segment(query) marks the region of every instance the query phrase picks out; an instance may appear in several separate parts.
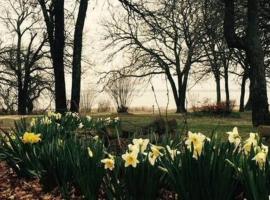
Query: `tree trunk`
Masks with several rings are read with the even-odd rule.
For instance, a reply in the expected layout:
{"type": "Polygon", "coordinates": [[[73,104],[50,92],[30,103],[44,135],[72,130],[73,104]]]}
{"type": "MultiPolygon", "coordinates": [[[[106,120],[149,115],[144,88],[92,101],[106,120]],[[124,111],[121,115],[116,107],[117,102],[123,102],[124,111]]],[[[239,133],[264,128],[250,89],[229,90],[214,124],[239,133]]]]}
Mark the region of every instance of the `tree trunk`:
{"type": "Polygon", "coordinates": [[[258,14],[259,0],[248,0],[248,13],[247,44],[247,56],[248,60],[251,70],[251,84],[252,106],[252,121],[254,126],[256,126],[269,123],[269,117],[268,102],[266,84],[265,70],[264,61],[264,54],[260,39],[258,23],[258,14]]]}
{"type": "Polygon", "coordinates": [[[228,71],[228,67],[225,67],[224,72],[225,89],[226,99],[226,111],[229,112],[230,112],[230,100],[229,85],[228,71]]]}
{"type": "Polygon", "coordinates": [[[245,111],[252,111],[252,99],[251,88],[250,90],[249,97],[247,102],[244,108],[245,111]]]}
{"type": "Polygon", "coordinates": [[[244,74],[242,78],[241,88],[240,101],[239,112],[244,112],[245,110],[245,105],[244,107],[245,99],[245,92],[246,82],[248,78],[247,74],[246,73],[245,71],[244,74]]]}
{"type": "Polygon", "coordinates": [[[55,36],[53,48],[54,48],[53,63],[55,82],[55,100],[56,112],[58,112],[63,113],[67,111],[66,98],[65,78],[64,65],[64,48],[65,44],[64,27],[64,0],[56,0],[55,3],[54,9],[55,13],[55,36]]]}
{"type": "Polygon", "coordinates": [[[27,114],[26,109],[26,100],[27,98],[22,88],[19,85],[18,94],[18,114],[21,115],[25,115],[27,114]]]}
{"type": "Polygon", "coordinates": [[[248,0],[247,25],[247,29],[245,39],[238,37],[235,31],[235,17],[234,0],[225,0],[225,10],[224,29],[224,33],[229,47],[245,50],[249,66],[250,66],[250,77],[252,104],[252,122],[254,126],[257,126],[270,123],[269,118],[268,100],[267,96],[266,83],[265,73],[264,58],[264,54],[261,43],[260,38],[258,22],[259,4],[259,0],[248,0]]]}
{"type": "Polygon", "coordinates": [[[221,101],[221,91],[220,76],[219,75],[215,75],[216,90],[216,101],[218,105],[221,101]]]}
{"type": "Polygon", "coordinates": [[[82,50],[83,30],[85,22],[86,14],[88,6],[88,0],[81,0],[80,2],[79,11],[76,23],[74,37],[74,48],[73,52],[72,73],[72,87],[71,102],[71,106],[70,110],[73,112],[79,112],[80,102],[81,81],[81,62],[82,50]]]}

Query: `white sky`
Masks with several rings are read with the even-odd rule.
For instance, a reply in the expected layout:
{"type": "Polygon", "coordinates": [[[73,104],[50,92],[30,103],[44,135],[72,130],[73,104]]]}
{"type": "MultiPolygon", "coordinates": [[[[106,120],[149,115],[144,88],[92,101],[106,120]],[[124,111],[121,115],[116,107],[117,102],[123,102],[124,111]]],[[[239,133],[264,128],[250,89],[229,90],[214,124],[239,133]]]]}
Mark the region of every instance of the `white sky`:
{"type": "MultiPolygon", "coordinates": [[[[84,45],[85,49],[84,54],[91,60],[93,60],[96,65],[93,67],[99,71],[105,71],[111,67],[98,62],[104,57],[104,53],[100,51],[102,44],[103,46],[102,35],[103,28],[101,24],[102,19],[105,19],[110,16],[109,14],[108,7],[106,3],[103,2],[107,0],[98,0],[98,2],[94,3],[90,0],[90,8],[88,12],[85,30],[85,36],[84,34],[85,41],[84,45]]],[[[215,83],[213,79],[202,81],[198,84],[193,87],[192,81],[190,78],[189,84],[190,88],[187,93],[187,98],[188,106],[202,102],[207,98],[212,101],[216,101],[215,83]]],[[[143,89],[144,93],[140,92],[134,99],[131,106],[148,106],[150,107],[155,104],[154,96],[150,86],[143,89]]],[[[159,105],[165,107],[167,103],[167,96],[166,81],[161,77],[156,77],[152,82],[155,88],[157,94],[159,105]]],[[[231,99],[237,101],[237,104],[239,104],[240,92],[240,87],[235,78],[236,77],[231,77],[230,85],[231,99]]],[[[97,76],[95,74],[92,70],[88,70],[83,79],[83,89],[87,89],[87,87],[90,83],[95,86],[97,76]]],[[[169,106],[169,107],[174,109],[175,105],[171,90],[170,89],[169,106]]],[[[222,79],[221,85],[222,89],[222,99],[225,99],[224,84],[222,79]]],[[[70,82],[70,78],[67,78],[67,93],[69,93],[71,85],[70,82]]],[[[116,6],[119,5],[117,0],[108,0],[116,6]]],[[[107,95],[101,94],[99,98],[108,98],[107,95]]],[[[248,96],[248,92],[246,95],[246,101],[248,96]]],[[[121,62],[122,60],[117,61],[121,62]]]]}
{"type": "MultiPolygon", "coordinates": [[[[94,64],[90,69],[89,67],[83,76],[82,85],[82,90],[84,91],[90,88],[98,89],[100,86],[96,84],[98,79],[98,75],[95,71],[106,71],[111,68],[111,64],[104,64],[105,53],[101,51],[103,45],[102,34],[104,31],[101,25],[102,19],[110,18],[108,5],[106,2],[108,1],[115,6],[119,5],[118,0],[97,0],[93,1],[89,1],[90,5],[88,10],[85,29],[84,40],[84,56],[94,64]]],[[[201,102],[203,102],[207,98],[214,102],[216,98],[214,79],[208,79],[210,80],[200,82],[200,83],[193,87],[188,89],[187,95],[188,107],[201,102]]],[[[150,86],[147,88],[144,87],[142,91],[137,93],[133,101],[131,106],[148,106],[150,107],[155,104],[154,96],[150,86]]],[[[157,96],[159,105],[164,108],[167,104],[166,87],[165,79],[159,76],[153,79],[152,83],[153,83],[157,96]]],[[[235,77],[231,76],[230,87],[231,99],[236,101],[239,105],[240,88],[238,83],[236,83],[235,77]]],[[[70,75],[66,75],[66,86],[68,98],[70,100],[71,82],[70,75]]],[[[171,90],[170,89],[169,106],[171,108],[175,108],[175,105],[171,90]]],[[[222,79],[222,99],[225,99],[224,84],[222,79]]],[[[5,30],[1,28],[1,38],[5,38],[9,35],[4,34],[5,30]]],[[[98,99],[107,98],[109,97],[103,93],[99,95],[98,99]]],[[[125,59],[118,57],[116,62],[121,63],[125,59]]],[[[191,78],[189,82],[189,88],[194,84],[191,78]]],[[[66,2],[73,2],[69,0],[66,2]]],[[[246,100],[248,95],[246,94],[246,100]]]]}

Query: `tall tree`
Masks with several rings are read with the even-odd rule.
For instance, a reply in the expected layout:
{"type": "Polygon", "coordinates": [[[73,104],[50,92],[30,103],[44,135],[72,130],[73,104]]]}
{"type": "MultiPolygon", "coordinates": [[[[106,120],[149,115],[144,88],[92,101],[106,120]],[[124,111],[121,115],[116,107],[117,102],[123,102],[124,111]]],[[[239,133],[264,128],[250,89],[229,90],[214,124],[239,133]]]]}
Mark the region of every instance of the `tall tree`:
{"type": "Polygon", "coordinates": [[[176,112],[181,113],[186,112],[186,92],[189,75],[192,65],[200,60],[201,56],[201,47],[199,42],[201,38],[200,26],[200,19],[197,4],[189,0],[173,1],[164,0],[158,1],[147,1],[149,0],[137,1],[120,0],[127,15],[121,16],[117,19],[112,15],[112,21],[106,25],[108,35],[105,37],[111,41],[107,47],[120,47],[114,52],[127,52],[137,57],[137,62],[133,65],[129,66],[130,70],[140,77],[151,76],[158,74],[165,74],[171,87],[176,106],[176,112]]]}
{"type": "Polygon", "coordinates": [[[39,5],[40,4],[45,22],[46,24],[50,48],[51,57],[53,65],[54,72],[55,90],[55,103],[56,111],[62,113],[67,111],[66,97],[65,78],[64,59],[65,37],[65,21],[64,10],[65,0],[54,0],[48,1],[42,0],[38,0],[39,5]]]}
{"type": "Polygon", "coordinates": [[[40,13],[38,9],[31,7],[31,0],[18,1],[6,0],[6,7],[3,11],[5,14],[0,17],[2,21],[6,26],[16,42],[9,43],[5,41],[4,45],[1,49],[0,54],[0,69],[1,78],[0,82],[4,85],[1,86],[3,92],[7,91],[3,87],[7,87],[13,88],[18,92],[14,93],[18,100],[17,104],[18,108],[18,113],[24,115],[31,111],[33,108],[29,110],[29,105],[33,103],[33,101],[39,97],[42,91],[51,87],[50,85],[51,81],[47,79],[48,72],[46,71],[51,69],[41,62],[45,58],[47,53],[44,49],[44,45],[47,39],[46,35],[38,33],[38,30],[42,29],[41,21],[39,17],[40,13]],[[31,97],[35,96],[34,99],[31,97]]]}
{"type": "Polygon", "coordinates": [[[74,38],[73,51],[72,72],[72,85],[71,102],[71,106],[70,110],[74,112],[79,112],[80,103],[81,83],[81,68],[82,48],[83,36],[83,32],[86,16],[88,5],[88,0],[80,0],[79,10],[75,27],[74,38]]]}
{"type": "Polygon", "coordinates": [[[224,33],[229,47],[234,48],[245,51],[247,58],[248,63],[250,67],[250,73],[251,77],[250,81],[251,87],[250,86],[252,97],[252,120],[254,127],[263,124],[269,124],[270,122],[269,117],[268,102],[266,86],[266,81],[264,59],[264,53],[261,41],[260,40],[259,17],[259,0],[248,0],[247,5],[246,22],[247,24],[244,36],[240,37],[237,34],[235,23],[235,8],[236,0],[224,0],[225,6],[224,29],[224,33]]]}

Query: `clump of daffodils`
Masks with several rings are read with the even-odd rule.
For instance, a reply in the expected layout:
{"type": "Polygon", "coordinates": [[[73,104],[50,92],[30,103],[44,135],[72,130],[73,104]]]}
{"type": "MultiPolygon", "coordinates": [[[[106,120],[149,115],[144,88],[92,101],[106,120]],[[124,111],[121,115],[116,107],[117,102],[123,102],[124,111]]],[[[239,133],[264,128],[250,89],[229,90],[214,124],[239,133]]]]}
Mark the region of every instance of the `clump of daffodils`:
{"type": "Polygon", "coordinates": [[[234,127],[232,131],[233,132],[227,132],[228,136],[228,141],[232,144],[233,144],[237,147],[238,147],[241,141],[241,138],[238,132],[238,131],[237,127],[234,127]]]}
{"type": "Polygon", "coordinates": [[[55,118],[56,120],[60,120],[62,116],[61,113],[57,113],[50,111],[47,113],[47,116],[50,118],[55,118]]]}
{"type": "Polygon", "coordinates": [[[258,144],[258,134],[256,133],[250,133],[250,134],[249,138],[245,141],[243,148],[246,155],[248,155],[250,152],[252,148],[256,148],[258,144]]]}
{"type": "Polygon", "coordinates": [[[37,134],[29,132],[25,132],[22,138],[23,143],[28,144],[33,144],[37,143],[41,141],[41,134],[37,134]]]}
{"type": "Polygon", "coordinates": [[[188,132],[188,137],[186,141],[185,140],[185,145],[186,143],[188,149],[191,151],[193,150],[193,158],[198,159],[199,156],[201,155],[205,140],[208,139],[209,141],[209,138],[206,138],[206,136],[200,133],[196,133],[188,132]]]}
{"type": "Polygon", "coordinates": [[[41,123],[45,125],[49,125],[53,122],[52,121],[49,117],[46,116],[42,118],[41,123]]]}
{"type": "Polygon", "coordinates": [[[133,144],[129,144],[128,146],[128,150],[124,155],[123,153],[122,158],[125,162],[125,167],[127,167],[131,166],[135,168],[136,168],[137,164],[139,163],[138,156],[139,153],[144,154],[146,150],[149,143],[149,139],[144,139],[140,138],[138,139],[134,139],[132,140],[133,144]]]}
{"type": "Polygon", "coordinates": [[[115,161],[114,156],[113,156],[109,154],[108,157],[109,158],[102,159],[101,162],[102,163],[104,164],[104,168],[107,169],[111,170],[112,171],[115,167],[115,161]]]}
{"type": "Polygon", "coordinates": [[[268,146],[266,146],[262,144],[261,147],[257,147],[257,151],[258,151],[257,153],[253,159],[254,160],[255,160],[258,165],[260,169],[263,169],[265,165],[267,157],[268,151],[268,146]]]}

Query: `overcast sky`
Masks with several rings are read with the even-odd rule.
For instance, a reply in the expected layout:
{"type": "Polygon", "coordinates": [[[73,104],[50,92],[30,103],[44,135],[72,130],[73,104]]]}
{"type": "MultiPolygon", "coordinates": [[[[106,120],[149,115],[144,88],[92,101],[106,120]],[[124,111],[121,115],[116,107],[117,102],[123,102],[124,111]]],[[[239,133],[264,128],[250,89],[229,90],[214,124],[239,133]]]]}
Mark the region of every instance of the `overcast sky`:
{"type": "MultiPolygon", "coordinates": [[[[90,4],[87,15],[84,38],[84,49],[83,53],[86,59],[91,61],[91,67],[85,66],[86,71],[83,76],[82,87],[83,92],[90,88],[99,89],[102,87],[98,85],[97,86],[98,76],[97,72],[102,71],[107,71],[113,67],[114,64],[104,63],[104,58],[106,57],[106,53],[101,50],[105,42],[102,39],[104,32],[101,21],[110,17],[108,4],[105,2],[109,1],[114,6],[114,10],[119,11],[120,5],[117,0],[96,0],[94,1],[89,1],[90,4]]],[[[190,78],[188,86],[187,98],[188,106],[202,102],[207,98],[214,102],[216,98],[214,79],[210,79],[206,81],[202,81],[194,86],[194,81],[190,78]]],[[[155,104],[154,95],[149,84],[149,87],[143,87],[141,91],[136,93],[131,106],[148,106],[150,107],[155,104]]],[[[165,107],[168,99],[166,95],[167,91],[164,77],[159,76],[151,80],[156,92],[159,105],[165,107]]],[[[237,104],[239,104],[240,87],[236,80],[236,77],[231,76],[230,80],[230,91],[231,99],[237,101],[237,104]]],[[[71,83],[70,75],[67,75],[66,80],[66,84],[68,99],[70,99],[71,83]]],[[[169,107],[174,109],[175,105],[171,90],[170,89],[169,107]]],[[[222,99],[225,99],[224,84],[222,79],[222,99]]],[[[123,62],[124,58],[119,57],[113,62],[118,63],[123,62]]],[[[103,93],[99,95],[98,99],[107,98],[109,97],[103,93]]],[[[5,30],[1,27],[2,38],[8,37],[8,35],[4,34],[5,30]]],[[[72,0],[68,0],[67,4],[74,1],[72,0]]]]}
{"type": "MultiPolygon", "coordinates": [[[[87,57],[95,63],[94,68],[98,71],[102,71],[110,69],[111,65],[110,64],[104,65],[103,62],[99,62],[104,58],[104,54],[101,50],[101,47],[104,43],[102,39],[103,27],[101,26],[102,20],[110,17],[109,12],[108,6],[104,0],[98,0],[98,2],[93,3],[92,0],[90,4],[90,8],[88,12],[85,30],[85,50],[84,52],[86,57],[87,57]]],[[[212,101],[216,100],[215,86],[215,82],[211,79],[203,81],[194,86],[194,82],[191,78],[189,82],[189,88],[187,94],[188,107],[193,105],[197,103],[202,102],[207,98],[212,101]]],[[[150,85],[147,89],[145,88],[142,90],[145,92],[140,91],[133,101],[131,106],[152,106],[155,102],[154,96],[150,85]]],[[[165,107],[167,103],[166,88],[166,82],[163,77],[158,76],[152,82],[153,85],[157,94],[159,104],[165,107]]],[[[240,87],[235,77],[231,77],[230,86],[231,99],[237,101],[237,104],[239,104],[240,87]]],[[[88,70],[83,79],[83,89],[85,90],[90,83],[95,84],[97,80],[97,76],[95,74],[93,70],[88,70]]],[[[169,107],[174,108],[175,106],[171,90],[170,89],[169,107]]],[[[222,79],[222,99],[225,99],[224,84],[222,79]]],[[[117,0],[109,0],[114,6],[119,7],[117,0]]],[[[67,78],[67,88],[71,88],[70,82],[70,78],[67,78]]],[[[105,98],[106,95],[100,95],[100,98],[105,98]]],[[[117,62],[122,62],[121,58],[118,58],[117,62]]],[[[66,90],[70,92],[70,89],[66,90]]]]}

